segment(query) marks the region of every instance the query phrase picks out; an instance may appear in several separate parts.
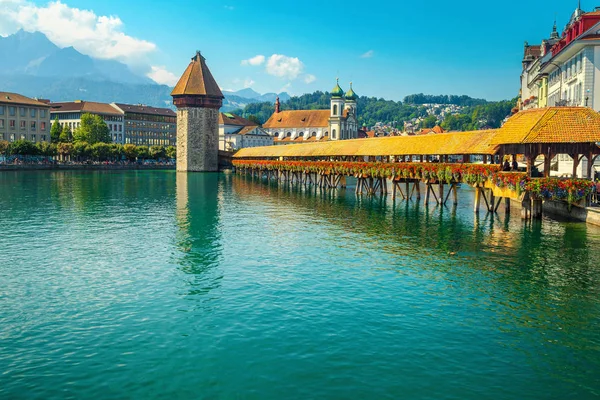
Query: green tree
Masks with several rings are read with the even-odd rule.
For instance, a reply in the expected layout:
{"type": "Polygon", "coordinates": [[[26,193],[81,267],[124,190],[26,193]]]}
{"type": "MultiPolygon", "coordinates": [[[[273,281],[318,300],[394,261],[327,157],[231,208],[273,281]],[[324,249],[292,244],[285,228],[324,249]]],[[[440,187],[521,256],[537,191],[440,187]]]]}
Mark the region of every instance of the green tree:
{"type": "Polygon", "coordinates": [[[157,160],[166,156],[166,151],[164,147],[162,146],[151,146],[149,150],[149,154],[151,158],[153,158],[157,160]]]}
{"type": "Polygon", "coordinates": [[[108,126],[100,116],[87,113],[81,116],[81,121],[80,125],[73,134],[73,138],[74,142],[86,142],[91,145],[98,143],[111,143],[111,138],[108,126]]]}
{"type": "Polygon", "coordinates": [[[80,141],[81,142],[76,142],[73,144],[73,148],[72,155],[76,157],[81,160],[82,159],[86,159],[90,157],[91,153],[91,149],[90,145],[86,142],[80,141]]]}
{"type": "Polygon", "coordinates": [[[66,142],[62,142],[57,145],[57,153],[61,156],[63,160],[67,158],[72,155],[73,155],[73,144],[71,143],[66,142]]]}
{"type": "Polygon", "coordinates": [[[65,124],[60,134],[59,138],[59,142],[64,143],[71,143],[73,140],[71,129],[67,124],[65,124]]]}
{"type": "Polygon", "coordinates": [[[176,147],[172,146],[168,146],[166,149],[165,154],[166,152],[166,157],[170,159],[175,159],[176,157],[176,147]]]}
{"type": "Polygon", "coordinates": [[[38,154],[45,156],[55,156],[57,153],[57,148],[56,144],[52,144],[47,142],[40,142],[36,144],[38,154]]]}
{"type": "Polygon", "coordinates": [[[62,132],[62,129],[59,123],[58,117],[57,116],[51,127],[50,134],[52,144],[53,143],[57,143],[60,141],[60,137],[62,132]]]}
{"type": "Polygon", "coordinates": [[[123,147],[123,153],[128,160],[131,161],[135,161],[135,160],[137,156],[137,149],[135,145],[131,144],[125,144],[123,147]]]}
{"type": "Polygon", "coordinates": [[[114,160],[121,160],[124,153],[123,146],[123,145],[116,143],[114,143],[110,145],[110,157],[114,160]]]}
{"type": "Polygon", "coordinates": [[[9,147],[9,153],[12,155],[38,155],[38,149],[35,144],[30,141],[22,139],[20,139],[11,143],[9,147]]]}
{"type": "Polygon", "coordinates": [[[262,124],[260,120],[257,116],[250,114],[252,115],[248,115],[247,119],[252,122],[260,126],[262,126],[262,124]]]}
{"type": "Polygon", "coordinates": [[[436,125],[437,121],[437,117],[434,115],[428,115],[428,116],[424,118],[422,125],[423,125],[423,128],[432,128],[436,125]]]}
{"type": "Polygon", "coordinates": [[[139,145],[141,146],[137,146],[136,151],[138,159],[146,159],[150,158],[150,154],[149,149],[147,146],[139,145]]]}
{"type": "Polygon", "coordinates": [[[97,160],[99,161],[103,161],[107,160],[110,155],[111,149],[111,148],[110,144],[100,142],[94,144],[90,146],[91,150],[91,156],[97,160]]]}
{"type": "Polygon", "coordinates": [[[10,146],[8,141],[0,141],[0,155],[8,155],[8,151],[10,146]]]}

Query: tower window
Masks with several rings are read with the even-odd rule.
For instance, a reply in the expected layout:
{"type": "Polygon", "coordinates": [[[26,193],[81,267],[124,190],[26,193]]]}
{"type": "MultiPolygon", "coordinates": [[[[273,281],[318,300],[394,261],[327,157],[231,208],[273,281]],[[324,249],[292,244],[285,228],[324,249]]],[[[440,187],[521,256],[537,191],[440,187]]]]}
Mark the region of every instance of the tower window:
{"type": "Polygon", "coordinates": [[[337,105],[334,105],[333,108],[333,115],[337,115],[338,112],[336,111],[338,110],[337,105]]]}
{"type": "Polygon", "coordinates": [[[336,139],[336,131],[334,128],[332,131],[332,139],[336,139]]]}

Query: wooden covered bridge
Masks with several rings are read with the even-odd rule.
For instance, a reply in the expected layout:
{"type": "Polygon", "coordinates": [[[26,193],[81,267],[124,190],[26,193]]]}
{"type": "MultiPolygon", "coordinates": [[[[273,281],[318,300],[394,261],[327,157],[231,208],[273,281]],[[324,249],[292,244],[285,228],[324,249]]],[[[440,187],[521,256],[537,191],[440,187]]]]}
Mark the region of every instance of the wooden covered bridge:
{"type": "Polygon", "coordinates": [[[577,167],[583,158],[588,159],[586,177],[592,177],[592,166],[600,150],[600,114],[588,108],[576,107],[551,107],[524,111],[515,114],[500,129],[417,136],[400,136],[260,147],[240,149],[234,156],[234,164],[239,172],[267,178],[327,188],[346,187],[346,177],[351,176],[357,178],[356,193],[388,194],[388,181],[392,184],[391,193],[395,198],[398,193],[404,199],[421,198],[421,184],[425,185],[425,203],[432,197],[439,204],[445,204],[452,192],[453,201],[457,203],[456,186],[463,182],[476,188],[475,211],[479,211],[480,199],[483,198],[489,211],[496,211],[504,197],[506,207],[510,207],[510,199],[521,201],[523,208],[523,217],[541,216],[542,199],[547,198],[558,199],[562,196],[571,203],[587,194],[591,186],[588,181],[547,179],[536,182],[532,175],[535,160],[542,156],[544,160],[544,175],[548,178],[552,159],[559,154],[569,155],[573,160],[572,178],[577,178],[577,167]],[[514,159],[518,156],[525,156],[527,167],[525,172],[501,172],[503,161],[507,156],[514,159]],[[549,187],[558,192],[549,194],[549,187]],[[437,194],[432,185],[437,186],[437,194]]]}

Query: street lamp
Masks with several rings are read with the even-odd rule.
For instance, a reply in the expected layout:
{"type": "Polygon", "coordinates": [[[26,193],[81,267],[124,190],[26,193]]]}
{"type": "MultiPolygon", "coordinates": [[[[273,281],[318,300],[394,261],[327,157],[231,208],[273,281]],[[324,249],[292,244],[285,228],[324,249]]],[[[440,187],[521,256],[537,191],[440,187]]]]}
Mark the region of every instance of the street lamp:
{"type": "Polygon", "coordinates": [[[588,101],[589,97],[590,89],[587,89],[586,92],[585,103],[585,107],[588,107],[588,101]]]}

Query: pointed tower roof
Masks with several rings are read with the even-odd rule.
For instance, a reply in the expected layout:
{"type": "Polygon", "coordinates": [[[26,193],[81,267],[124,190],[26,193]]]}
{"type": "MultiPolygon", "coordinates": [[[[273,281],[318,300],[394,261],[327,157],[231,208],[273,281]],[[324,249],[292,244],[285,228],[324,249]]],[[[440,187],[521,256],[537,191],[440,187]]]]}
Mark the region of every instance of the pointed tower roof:
{"type": "Polygon", "coordinates": [[[351,101],[355,101],[358,99],[358,95],[353,91],[352,86],[352,82],[350,82],[350,88],[348,92],[346,92],[345,97],[346,100],[351,101]]]}
{"type": "Polygon", "coordinates": [[[195,55],[173,90],[170,96],[207,96],[219,98],[225,98],[206,64],[206,60],[198,50],[195,55]]]}
{"type": "Polygon", "coordinates": [[[553,28],[550,37],[550,39],[554,40],[555,39],[559,39],[559,35],[557,29],[556,19],[555,17],[553,28]]]}
{"type": "Polygon", "coordinates": [[[339,85],[339,78],[336,78],[336,86],[332,89],[331,93],[332,97],[335,97],[340,98],[344,96],[344,92],[343,90],[339,85]]]}

